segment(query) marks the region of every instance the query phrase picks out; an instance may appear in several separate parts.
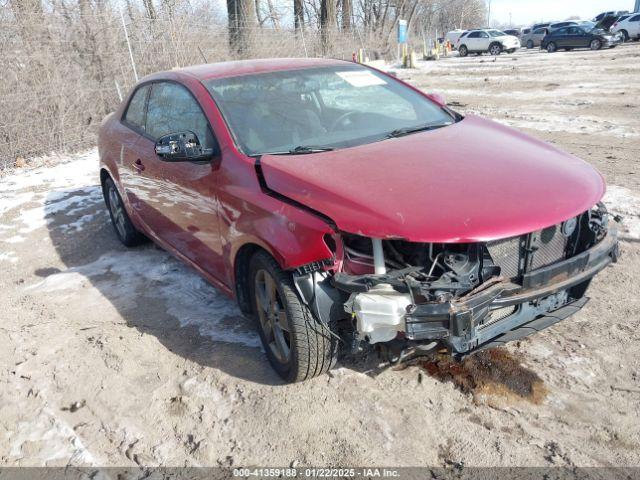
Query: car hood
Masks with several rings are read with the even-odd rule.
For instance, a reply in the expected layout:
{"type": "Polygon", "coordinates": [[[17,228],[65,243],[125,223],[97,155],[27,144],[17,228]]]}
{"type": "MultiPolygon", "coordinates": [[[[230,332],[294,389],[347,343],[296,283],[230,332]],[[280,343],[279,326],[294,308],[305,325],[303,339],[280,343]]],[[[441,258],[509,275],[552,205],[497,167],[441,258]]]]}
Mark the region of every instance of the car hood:
{"type": "Polygon", "coordinates": [[[594,29],[601,29],[606,31],[617,21],[618,17],[619,16],[610,15],[612,16],[607,16],[595,24],[594,29]]]}
{"type": "Polygon", "coordinates": [[[560,222],[586,211],[600,200],[604,193],[604,183],[600,174],[586,162],[508,127],[470,114],[457,124],[435,130],[334,151],[294,156],[263,155],[259,160],[267,188],[331,218],[340,231],[378,238],[401,238],[409,241],[438,243],[484,241],[528,233],[560,222]]]}

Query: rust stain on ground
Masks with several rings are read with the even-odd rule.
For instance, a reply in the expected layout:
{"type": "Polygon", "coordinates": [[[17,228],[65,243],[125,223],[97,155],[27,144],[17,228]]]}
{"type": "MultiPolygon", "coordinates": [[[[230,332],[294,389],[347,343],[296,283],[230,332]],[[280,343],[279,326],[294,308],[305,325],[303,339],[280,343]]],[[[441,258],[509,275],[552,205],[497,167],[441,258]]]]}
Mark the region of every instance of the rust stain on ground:
{"type": "Polygon", "coordinates": [[[514,400],[523,399],[535,404],[542,404],[548,392],[543,380],[533,371],[523,366],[513,355],[503,348],[497,348],[479,352],[467,358],[463,362],[458,362],[443,354],[435,357],[418,361],[418,365],[424,369],[429,375],[442,381],[450,381],[459,389],[465,393],[471,393],[476,399],[480,395],[487,395],[503,397],[514,400]]]}

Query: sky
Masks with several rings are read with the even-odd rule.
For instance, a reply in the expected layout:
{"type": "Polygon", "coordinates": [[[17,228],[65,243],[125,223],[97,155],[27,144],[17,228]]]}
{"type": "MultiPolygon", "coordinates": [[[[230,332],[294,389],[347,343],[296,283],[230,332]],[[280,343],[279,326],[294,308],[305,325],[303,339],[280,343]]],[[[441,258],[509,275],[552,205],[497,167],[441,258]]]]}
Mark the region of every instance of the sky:
{"type": "Polygon", "coordinates": [[[511,12],[513,25],[524,25],[543,20],[555,20],[560,21],[575,15],[579,16],[585,20],[591,19],[603,11],[616,10],[624,10],[633,11],[635,0],[491,0],[491,24],[495,20],[502,24],[508,24],[511,12]]]}

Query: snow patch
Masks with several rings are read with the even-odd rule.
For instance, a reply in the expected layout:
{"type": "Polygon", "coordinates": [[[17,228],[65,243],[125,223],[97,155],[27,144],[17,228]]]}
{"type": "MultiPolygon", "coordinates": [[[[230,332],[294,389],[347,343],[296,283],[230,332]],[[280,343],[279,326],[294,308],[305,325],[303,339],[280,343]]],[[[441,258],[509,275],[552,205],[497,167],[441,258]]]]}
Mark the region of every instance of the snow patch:
{"type": "Polygon", "coordinates": [[[252,330],[243,329],[236,319],[242,316],[235,303],[211,286],[199,275],[164,252],[150,248],[127,252],[111,252],[107,253],[94,262],[51,275],[42,281],[27,287],[28,291],[45,292],[72,291],[76,292],[87,286],[87,279],[94,284],[105,297],[121,306],[135,306],[140,296],[153,296],[155,300],[165,303],[168,314],[177,319],[182,327],[193,326],[197,327],[200,333],[217,341],[242,344],[251,347],[260,347],[258,335],[252,330]]]}
{"type": "Polygon", "coordinates": [[[15,252],[11,251],[7,251],[5,252],[1,252],[0,255],[0,261],[6,261],[12,263],[17,263],[18,259],[18,258],[15,252]]]}
{"type": "Polygon", "coordinates": [[[636,196],[630,189],[619,186],[609,186],[603,200],[609,211],[623,217],[622,221],[621,236],[622,239],[628,238],[635,240],[640,240],[640,197],[636,196]]]}
{"type": "MultiPolygon", "coordinates": [[[[44,466],[48,462],[60,459],[68,459],[68,464],[75,465],[95,465],[96,461],[94,457],[87,449],[82,441],[65,421],[59,417],[49,407],[43,407],[36,417],[19,423],[15,426],[17,430],[11,436],[10,457],[23,458],[22,449],[30,443],[38,443],[38,459],[44,466]]],[[[33,460],[31,451],[28,459],[33,460]]]]}

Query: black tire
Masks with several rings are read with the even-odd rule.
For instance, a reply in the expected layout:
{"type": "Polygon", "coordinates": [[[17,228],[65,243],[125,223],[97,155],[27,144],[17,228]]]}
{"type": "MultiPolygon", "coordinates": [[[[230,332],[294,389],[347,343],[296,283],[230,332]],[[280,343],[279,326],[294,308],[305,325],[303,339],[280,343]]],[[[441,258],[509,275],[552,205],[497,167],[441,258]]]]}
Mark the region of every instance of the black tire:
{"type": "Polygon", "coordinates": [[[549,42],[546,47],[547,52],[549,53],[553,53],[557,51],[557,47],[555,43],[553,42],[549,42]]]}
{"type": "Polygon", "coordinates": [[[630,38],[628,33],[629,32],[625,30],[621,30],[620,33],[622,34],[624,43],[625,42],[628,42],[630,38]]]}
{"type": "Polygon", "coordinates": [[[461,57],[465,57],[469,54],[468,49],[466,46],[467,45],[462,45],[458,48],[459,56],[461,57]]]}
{"type": "Polygon", "coordinates": [[[590,44],[590,49],[593,50],[600,50],[602,47],[602,42],[598,39],[593,39],[590,44]]]}
{"type": "Polygon", "coordinates": [[[282,270],[276,261],[264,251],[255,254],[251,259],[249,273],[249,287],[252,309],[262,343],[270,363],[276,372],[287,382],[300,382],[325,373],[335,364],[337,357],[337,339],[331,332],[328,326],[316,318],[298,296],[291,274],[282,270]],[[268,276],[273,280],[274,302],[268,305],[276,307],[267,312],[261,304],[267,293],[268,276]],[[289,349],[285,353],[280,347],[282,341],[289,349]],[[263,279],[264,283],[263,294],[259,292],[263,279]],[[270,314],[272,319],[264,322],[270,314]],[[288,353],[288,357],[283,354],[288,353]]]}
{"type": "Polygon", "coordinates": [[[142,233],[137,230],[131,221],[120,195],[112,179],[107,177],[103,185],[103,194],[104,200],[110,215],[112,225],[118,238],[125,246],[130,247],[140,245],[148,240],[142,233]]]}
{"type": "Polygon", "coordinates": [[[534,44],[532,40],[528,40],[526,44],[526,48],[528,49],[532,49],[534,48],[534,44]]]}
{"type": "Polygon", "coordinates": [[[508,55],[509,54],[511,54],[515,53],[516,49],[514,48],[512,49],[507,50],[508,55]]]}
{"type": "Polygon", "coordinates": [[[565,47],[564,50],[564,51],[568,51],[566,52],[573,50],[569,47],[565,47]]]}
{"type": "Polygon", "coordinates": [[[499,55],[502,53],[503,49],[502,45],[498,43],[494,43],[489,46],[488,53],[495,56],[499,55]]]}

